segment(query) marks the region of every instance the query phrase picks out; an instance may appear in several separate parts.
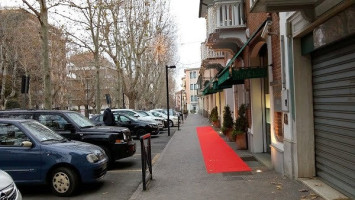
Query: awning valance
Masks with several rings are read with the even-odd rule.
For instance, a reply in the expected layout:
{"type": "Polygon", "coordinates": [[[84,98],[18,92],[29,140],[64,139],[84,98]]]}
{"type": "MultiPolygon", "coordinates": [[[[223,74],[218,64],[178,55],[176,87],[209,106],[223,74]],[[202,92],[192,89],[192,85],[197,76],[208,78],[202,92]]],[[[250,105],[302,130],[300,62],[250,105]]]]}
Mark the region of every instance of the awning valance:
{"type": "Polygon", "coordinates": [[[226,71],[222,74],[221,75],[218,80],[218,85],[221,87],[227,87],[231,85],[242,84],[244,84],[244,80],[247,79],[258,78],[262,78],[267,77],[267,67],[262,67],[258,68],[245,68],[231,69],[232,73],[231,73],[228,71],[226,71]]]}

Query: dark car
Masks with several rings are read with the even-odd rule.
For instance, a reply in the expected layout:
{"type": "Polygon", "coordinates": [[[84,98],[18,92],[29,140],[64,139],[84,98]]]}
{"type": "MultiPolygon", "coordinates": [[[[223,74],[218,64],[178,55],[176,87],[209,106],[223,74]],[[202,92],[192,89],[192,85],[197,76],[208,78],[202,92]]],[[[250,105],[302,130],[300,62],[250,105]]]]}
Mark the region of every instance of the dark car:
{"type": "Polygon", "coordinates": [[[34,120],[14,119],[0,119],[0,168],[10,174],[17,184],[48,184],[56,195],[61,196],[70,196],[78,187],[80,183],[87,183],[94,182],[102,178],[106,173],[108,160],[103,150],[98,146],[82,142],[67,139],[56,133],[47,127],[34,120]]]}
{"type": "Polygon", "coordinates": [[[91,143],[100,146],[108,156],[110,164],[116,160],[132,156],[136,151],[136,145],[131,136],[129,129],[121,127],[96,126],[88,119],[81,114],[73,111],[61,110],[10,110],[8,111],[0,111],[0,118],[18,118],[33,119],[38,121],[66,138],[91,143]]]}
{"type": "MultiPolygon", "coordinates": [[[[120,114],[115,112],[114,114],[115,118],[115,122],[117,126],[129,128],[129,129],[134,136],[139,137],[147,133],[149,133],[153,135],[155,135],[159,134],[159,128],[157,124],[156,123],[152,123],[149,121],[144,121],[124,114],[120,114]]],[[[95,124],[98,125],[104,125],[103,118],[103,114],[98,114],[100,115],[96,115],[89,119],[95,124]]]]}

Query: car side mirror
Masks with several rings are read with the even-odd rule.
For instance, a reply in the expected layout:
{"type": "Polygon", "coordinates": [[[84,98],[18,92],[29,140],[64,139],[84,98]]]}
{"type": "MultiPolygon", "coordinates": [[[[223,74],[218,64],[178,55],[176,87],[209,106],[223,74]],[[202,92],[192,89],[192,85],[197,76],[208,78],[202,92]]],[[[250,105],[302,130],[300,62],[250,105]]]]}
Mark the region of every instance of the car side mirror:
{"type": "Polygon", "coordinates": [[[23,141],[21,144],[22,147],[32,147],[32,142],[28,141],[23,141]]]}
{"type": "Polygon", "coordinates": [[[134,117],[138,118],[140,116],[138,114],[134,114],[134,117]]]}

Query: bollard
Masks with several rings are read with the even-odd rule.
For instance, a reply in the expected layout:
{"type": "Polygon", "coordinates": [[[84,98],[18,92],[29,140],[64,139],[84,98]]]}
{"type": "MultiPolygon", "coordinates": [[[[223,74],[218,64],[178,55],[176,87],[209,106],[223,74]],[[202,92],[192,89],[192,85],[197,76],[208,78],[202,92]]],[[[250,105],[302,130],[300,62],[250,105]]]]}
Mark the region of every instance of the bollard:
{"type": "Polygon", "coordinates": [[[178,117],[178,130],[180,130],[180,117],[178,117]]]}
{"type": "Polygon", "coordinates": [[[151,136],[149,133],[140,137],[141,149],[141,154],[142,170],[142,174],[143,190],[146,190],[147,182],[151,180],[152,180],[152,167],[151,148],[151,136]],[[147,168],[149,172],[149,176],[147,177],[146,178],[146,174],[147,168]],[[147,140],[147,146],[145,145],[144,140],[147,140]]]}

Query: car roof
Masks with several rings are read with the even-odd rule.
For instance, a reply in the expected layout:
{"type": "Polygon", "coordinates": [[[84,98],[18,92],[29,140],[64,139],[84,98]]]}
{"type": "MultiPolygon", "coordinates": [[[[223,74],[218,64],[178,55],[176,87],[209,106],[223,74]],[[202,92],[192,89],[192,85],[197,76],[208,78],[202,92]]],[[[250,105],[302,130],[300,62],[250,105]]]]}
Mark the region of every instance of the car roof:
{"type": "Polygon", "coordinates": [[[14,118],[0,118],[0,122],[19,122],[32,121],[32,119],[28,119],[14,118]]]}
{"type": "Polygon", "coordinates": [[[4,111],[0,111],[0,113],[36,113],[40,112],[45,113],[62,113],[64,112],[69,113],[67,112],[79,113],[75,111],[65,110],[2,110],[4,111]]]}

